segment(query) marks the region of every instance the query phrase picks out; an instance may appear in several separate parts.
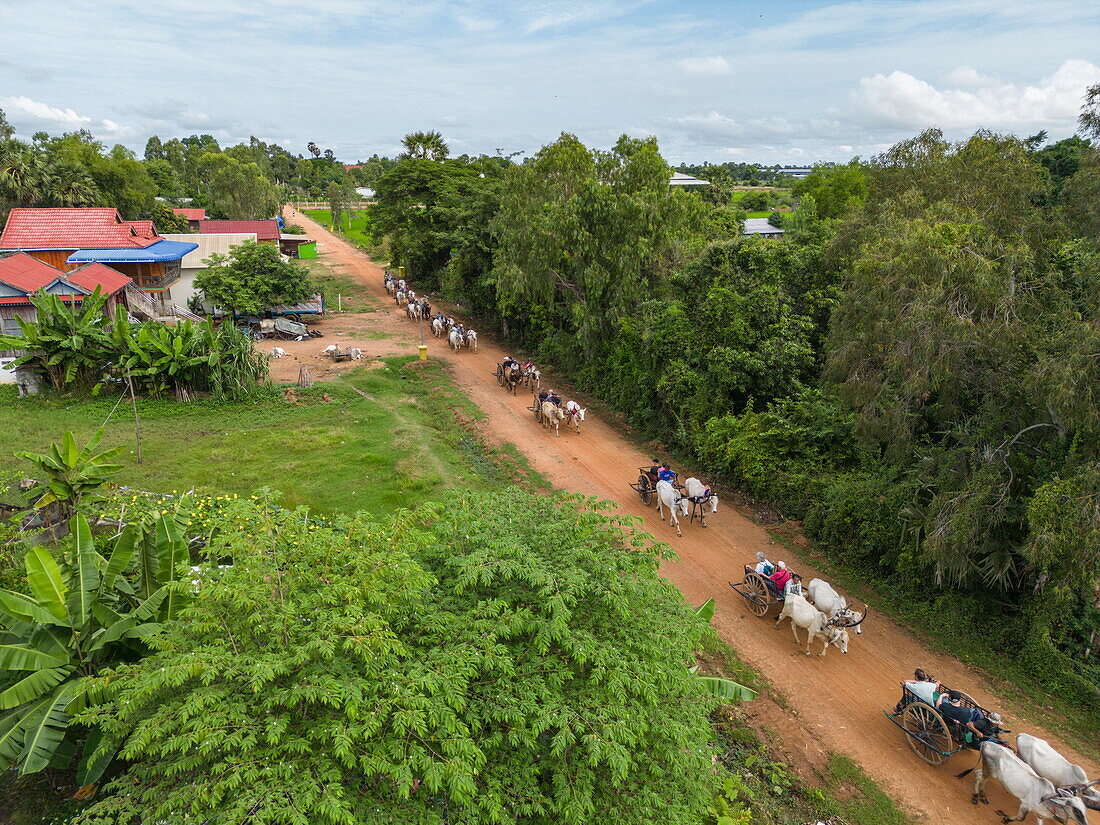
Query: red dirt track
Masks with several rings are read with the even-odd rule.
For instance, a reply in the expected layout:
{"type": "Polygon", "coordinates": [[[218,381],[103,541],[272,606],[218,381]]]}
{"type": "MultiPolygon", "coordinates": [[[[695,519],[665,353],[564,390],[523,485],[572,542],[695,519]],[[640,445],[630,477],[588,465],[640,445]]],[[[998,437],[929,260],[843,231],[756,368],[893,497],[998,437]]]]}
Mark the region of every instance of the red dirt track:
{"type": "MultiPolygon", "coordinates": [[[[509,396],[497,384],[491,374],[504,353],[489,337],[480,334],[479,351],[454,353],[428,334],[429,356],[449,362],[455,381],[487,415],[485,436],[494,442],[513,442],[526,456],[532,467],[557,487],[615,501],[624,512],[644,518],[648,530],[674,548],[680,560],[664,564],[663,572],[693,605],[715,598],[714,625],[719,635],[734,647],[741,658],[768,677],[791,711],[790,725],[800,725],[828,750],[848,755],[921,822],[948,825],[994,825],[1001,819],[993,812],[998,807],[1014,813],[1017,804],[995,783],[987,784],[990,806],[971,806],[971,779],[959,780],[953,775],[976,764],[976,753],[962,753],[936,768],[917,759],[902,735],[883,715],[899,699],[899,683],[918,665],[950,685],[967,691],[984,706],[1002,710],[1009,728],[1046,737],[1066,756],[1084,766],[1090,777],[1100,775],[1097,765],[1082,759],[1051,734],[1021,718],[1021,711],[986,690],[978,673],[952,658],[929,652],[910,632],[872,611],[860,636],[852,634],[847,656],[832,647],[824,658],[803,656],[796,648],[787,623],[776,633],[772,619],[754,617],[726,582],[740,580],[742,565],[761,549],[773,560],[783,558],[807,580],[818,573],[770,538],[766,530],[728,505],[709,518],[708,529],[684,522],[682,539],[627,487],[650,457],[621,437],[617,428],[590,412],[580,435],[564,429],[558,438],[539,428],[528,409],[529,395],[509,396]]],[[[383,289],[382,268],[303,214],[287,208],[287,221],[301,225],[319,242],[322,261],[357,278],[385,311],[338,318],[341,330],[358,323],[360,328],[396,333],[395,339],[361,341],[366,357],[400,351],[414,354],[419,332],[383,289]]],[[[276,379],[294,380],[298,367],[279,361],[271,362],[276,379]]],[[[313,355],[330,341],[326,339],[281,346],[313,355]]]]}

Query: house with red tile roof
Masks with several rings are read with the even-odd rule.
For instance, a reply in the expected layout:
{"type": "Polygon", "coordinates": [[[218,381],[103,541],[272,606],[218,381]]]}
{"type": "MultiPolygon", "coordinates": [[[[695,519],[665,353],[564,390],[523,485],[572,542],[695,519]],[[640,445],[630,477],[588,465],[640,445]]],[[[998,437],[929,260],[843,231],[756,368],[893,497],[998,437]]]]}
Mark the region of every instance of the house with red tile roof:
{"type": "Polygon", "coordinates": [[[258,242],[278,244],[280,239],[280,228],[277,220],[272,219],[268,220],[207,220],[202,222],[199,227],[200,234],[228,234],[255,233],[258,242]]]}
{"type": "MultiPolygon", "coordinates": [[[[132,279],[101,263],[93,262],[65,271],[53,267],[27,253],[0,253],[0,330],[7,335],[21,335],[22,331],[17,319],[32,322],[37,319],[37,311],[30,299],[42,291],[57,296],[66,302],[79,303],[98,289],[108,298],[103,309],[105,313],[113,314],[117,305],[126,306],[127,297],[126,288],[132,284],[132,279]]],[[[1,358],[14,358],[24,353],[17,350],[0,351],[1,358]]]]}
{"type": "Polygon", "coordinates": [[[204,208],[173,208],[171,212],[184,218],[188,221],[189,227],[192,231],[199,231],[200,223],[206,220],[206,213],[204,208]]]}
{"type": "Polygon", "coordinates": [[[115,208],[12,208],[0,239],[0,251],[23,252],[59,270],[68,271],[90,262],[104,263],[128,277],[141,289],[151,294],[163,308],[172,305],[170,287],[180,278],[180,262],[184,255],[196,248],[196,244],[166,240],[159,235],[151,220],[124,221],[115,208]]]}

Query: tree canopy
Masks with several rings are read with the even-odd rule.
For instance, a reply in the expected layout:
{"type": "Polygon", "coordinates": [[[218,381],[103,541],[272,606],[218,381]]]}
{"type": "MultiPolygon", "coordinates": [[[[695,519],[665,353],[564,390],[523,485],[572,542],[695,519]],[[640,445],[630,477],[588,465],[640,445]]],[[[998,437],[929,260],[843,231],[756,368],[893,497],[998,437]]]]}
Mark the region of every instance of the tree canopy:
{"type": "Polygon", "coordinates": [[[502,509],[494,495],[465,493],[380,524],[361,517],[319,526],[305,514],[242,501],[228,507],[198,569],[195,598],[154,641],[155,654],[120,670],[104,686],[112,698],[84,719],[125,740],[120,754],[133,763],[79,821],[101,823],[198,816],[211,825],[249,820],[258,823],[483,823],[698,822],[714,789],[707,711],[712,702],[687,667],[704,625],[657,569],[657,552],[590,503],[512,493],[515,507],[502,509]]]}
{"type": "Polygon", "coordinates": [[[305,269],[282,259],[278,247],[273,244],[246,241],[232,249],[229,255],[215,254],[205,261],[207,268],[196,276],[195,285],[210,303],[242,313],[259,313],[276,306],[297,304],[312,297],[315,289],[305,269]]]}

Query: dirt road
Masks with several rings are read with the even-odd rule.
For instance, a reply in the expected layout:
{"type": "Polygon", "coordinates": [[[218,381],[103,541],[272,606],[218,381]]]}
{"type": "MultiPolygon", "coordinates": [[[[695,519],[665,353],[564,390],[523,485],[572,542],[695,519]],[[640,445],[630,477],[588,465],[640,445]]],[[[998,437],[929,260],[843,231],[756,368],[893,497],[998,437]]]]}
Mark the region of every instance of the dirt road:
{"type": "MultiPolygon", "coordinates": [[[[531,465],[557,487],[617,501],[623,511],[645,518],[647,529],[674,548],[680,560],[665,564],[663,572],[693,604],[716,598],[715,628],[746,662],[768,676],[791,710],[790,726],[799,725],[827,750],[846,754],[922,821],[939,825],[992,825],[998,821],[994,808],[1015,809],[1014,802],[998,786],[990,792],[991,806],[971,806],[969,781],[954,779],[954,774],[975,764],[974,753],[963,753],[936,769],[916,759],[901,733],[882,716],[899,699],[899,683],[919,665],[944,682],[968,691],[984,706],[1003,710],[1008,728],[1032,732],[1049,739],[1072,759],[1075,755],[1051,735],[1022,720],[1020,712],[983,688],[979,675],[956,660],[927,651],[911,633],[880,616],[871,613],[860,636],[853,636],[847,656],[832,648],[824,658],[797,653],[788,625],[775,632],[771,621],[752,616],[726,582],[740,579],[742,565],[761,549],[772,559],[784,558],[807,580],[818,573],[772,540],[764,528],[728,506],[710,518],[708,529],[684,525],[681,539],[626,486],[650,458],[621,437],[614,427],[590,414],[580,435],[564,431],[560,437],[548,436],[533,420],[527,395],[508,396],[491,375],[504,352],[482,334],[478,352],[451,353],[444,342],[428,338],[429,354],[452,363],[455,380],[487,415],[487,435],[491,440],[510,441],[525,453],[531,465]]],[[[358,278],[386,311],[354,316],[366,328],[393,334],[384,341],[359,336],[369,356],[398,350],[414,354],[419,332],[384,292],[381,267],[304,215],[288,209],[287,219],[302,226],[317,240],[325,262],[358,278]]],[[[1091,777],[1100,774],[1096,767],[1081,759],[1091,777]]]]}

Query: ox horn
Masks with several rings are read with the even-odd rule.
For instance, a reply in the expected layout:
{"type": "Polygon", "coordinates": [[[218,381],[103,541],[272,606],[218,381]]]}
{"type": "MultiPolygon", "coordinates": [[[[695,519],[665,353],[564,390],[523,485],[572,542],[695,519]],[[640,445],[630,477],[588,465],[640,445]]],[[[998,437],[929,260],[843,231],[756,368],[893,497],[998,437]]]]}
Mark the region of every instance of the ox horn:
{"type": "Polygon", "coordinates": [[[868,612],[868,608],[865,603],[864,610],[858,620],[849,622],[843,625],[845,627],[855,627],[859,625],[864,621],[866,617],[868,612]]]}

